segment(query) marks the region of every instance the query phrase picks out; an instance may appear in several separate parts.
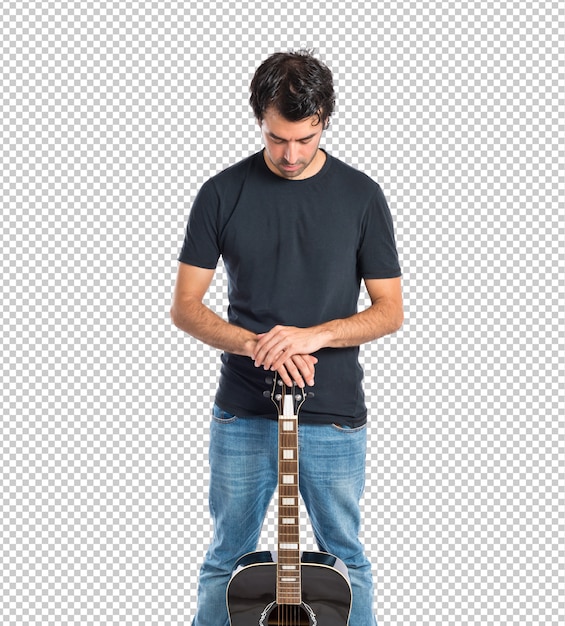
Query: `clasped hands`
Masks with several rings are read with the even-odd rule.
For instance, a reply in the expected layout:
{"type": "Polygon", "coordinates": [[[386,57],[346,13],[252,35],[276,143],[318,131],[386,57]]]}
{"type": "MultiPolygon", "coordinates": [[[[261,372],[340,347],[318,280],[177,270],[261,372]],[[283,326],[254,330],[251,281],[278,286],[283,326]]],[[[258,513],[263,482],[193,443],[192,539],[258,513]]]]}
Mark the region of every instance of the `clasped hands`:
{"type": "Polygon", "coordinates": [[[252,357],[256,367],[262,367],[266,370],[278,372],[284,383],[289,386],[294,382],[300,387],[314,385],[315,364],[319,361],[312,353],[323,347],[323,340],[322,333],[317,332],[312,328],[301,328],[290,326],[279,326],[272,327],[269,332],[257,335],[258,339],[252,357]]]}

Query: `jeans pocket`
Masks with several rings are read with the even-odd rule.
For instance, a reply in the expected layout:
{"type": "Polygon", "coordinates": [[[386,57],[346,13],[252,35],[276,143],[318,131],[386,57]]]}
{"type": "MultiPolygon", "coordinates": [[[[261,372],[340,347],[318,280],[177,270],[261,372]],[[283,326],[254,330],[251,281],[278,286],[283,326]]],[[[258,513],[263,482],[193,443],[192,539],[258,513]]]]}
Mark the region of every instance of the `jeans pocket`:
{"type": "Polygon", "coordinates": [[[212,419],[217,422],[224,424],[231,423],[237,420],[237,416],[227,412],[222,409],[215,404],[214,404],[212,412],[212,419]]]}
{"type": "Polygon", "coordinates": [[[367,421],[359,426],[354,427],[344,424],[332,423],[332,427],[337,430],[346,433],[352,433],[359,432],[367,428],[367,421]]]}

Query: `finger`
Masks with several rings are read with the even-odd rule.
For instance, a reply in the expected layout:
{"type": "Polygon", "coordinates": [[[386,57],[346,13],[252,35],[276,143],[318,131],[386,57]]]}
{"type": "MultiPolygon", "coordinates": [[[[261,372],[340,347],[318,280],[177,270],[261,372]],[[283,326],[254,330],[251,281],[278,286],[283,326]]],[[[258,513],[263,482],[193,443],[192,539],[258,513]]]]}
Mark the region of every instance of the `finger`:
{"type": "Polygon", "coordinates": [[[286,363],[290,358],[294,356],[294,352],[288,350],[287,348],[276,346],[273,350],[266,355],[264,362],[265,367],[275,371],[282,365],[286,363]]]}
{"type": "Polygon", "coordinates": [[[285,369],[288,374],[289,378],[291,378],[293,382],[301,388],[304,388],[305,382],[298,367],[296,365],[292,359],[290,359],[281,367],[285,369]]]}
{"type": "MultiPolygon", "coordinates": [[[[253,356],[253,359],[256,367],[263,366],[267,369],[271,367],[275,355],[274,350],[277,347],[270,344],[267,345],[264,345],[255,352],[253,356]]],[[[278,352],[282,352],[282,349],[278,347],[278,352]]]]}
{"type": "Polygon", "coordinates": [[[294,355],[291,360],[302,378],[308,386],[314,386],[314,380],[315,370],[314,365],[317,360],[315,357],[310,357],[310,355],[294,355]]]}
{"type": "Polygon", "coordinates": [[[278,334],[271,334],[272,331],[261,338],[256,344],[253,358],[257,367],[261,365],[268,367],[272,366],[272,362],[275,356],[277,356],[283,349],[281,338],[276,335],[278,334]]]}
{"type": "Polygon", "coordinates": [[[285,385],[289,387],[292,386],[292,382],[293,382],[285,366],[283,364],[277,371],[280,377],[283,381],[285,385]]]}
{"type": "Polygon", "coordinates": [[[265,348],[265,352],[258,354],[257,361],[267,369],[275,370],[282,365],[285,361],[296,353],[285,341],[281,340],[273,343],[265,348]]]}
{"type": "Polygon", "coordinates": [[[318,362],[318,358],[312,355],[306,354],[299,354],[285,349],[273,363],[270,368],[272,371],[276,371],[284,364],[288,369],[289,362],[292,362],[297,368],[303,378],[309,386],[313,386],[314,382],[315,366],[318,362]]]}
{"type": "Polygon", "coordinates": [[[275,326],[269,331],[258,336],[259,338],[255,346],[255,351],[254,356],[260,355],[264,356],[268,351],[272,350],[279,344],[288,343],[289,334],[292,329],[291,327],[275,326]]]}

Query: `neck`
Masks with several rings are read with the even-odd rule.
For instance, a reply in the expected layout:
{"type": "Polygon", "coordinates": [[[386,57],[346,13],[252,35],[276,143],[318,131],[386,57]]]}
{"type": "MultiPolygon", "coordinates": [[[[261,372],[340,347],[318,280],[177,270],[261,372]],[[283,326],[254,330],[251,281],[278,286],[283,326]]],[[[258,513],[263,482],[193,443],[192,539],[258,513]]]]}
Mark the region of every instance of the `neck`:
{"type": "Polygon", "coordinates": [[[292,395],[285,394],[284,401],[285,405],[283,415],[279,416],[279,476],[278,499],[278,548],[277,571],[277,602],[281,604],[301,604],[300,554],[299,539],[299,500],[298,477],[298,419],[293,409],[292,395]]]}

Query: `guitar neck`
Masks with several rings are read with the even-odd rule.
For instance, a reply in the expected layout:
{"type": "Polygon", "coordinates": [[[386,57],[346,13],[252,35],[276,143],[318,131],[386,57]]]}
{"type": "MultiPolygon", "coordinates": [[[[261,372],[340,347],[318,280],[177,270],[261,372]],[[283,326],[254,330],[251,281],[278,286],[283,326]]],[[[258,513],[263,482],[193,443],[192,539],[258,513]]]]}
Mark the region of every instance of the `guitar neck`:
{"type": "Polygon", "coordinates": [[[279,441],[278,450],[278,549],[277,576],[277,603],[282,604],[301,604],[301,571],[300,564],[299,527],[298,446],[298,418],[294,408],[294,402],[292,394],[285,393],[283,399],[283,412],[279,415],[278,430],[279,441]]]}

